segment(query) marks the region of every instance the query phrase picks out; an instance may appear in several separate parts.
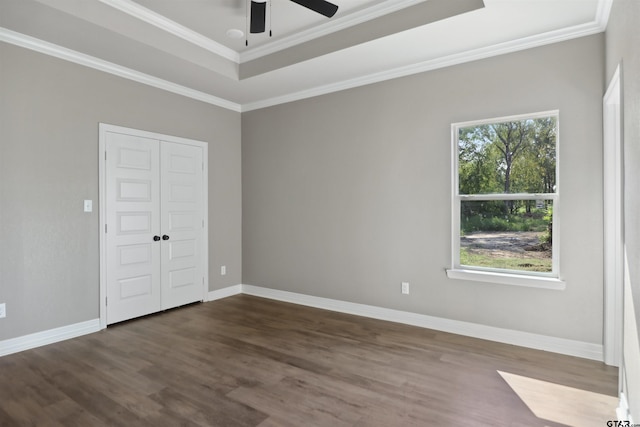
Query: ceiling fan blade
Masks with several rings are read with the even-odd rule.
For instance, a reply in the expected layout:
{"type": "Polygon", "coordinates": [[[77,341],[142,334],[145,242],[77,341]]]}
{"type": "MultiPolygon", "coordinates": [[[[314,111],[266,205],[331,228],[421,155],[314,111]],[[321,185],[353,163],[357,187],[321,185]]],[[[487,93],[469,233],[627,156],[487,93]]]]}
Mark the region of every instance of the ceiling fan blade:
{"type": "Polygon", "coordinates": [[[250,17],[250,33],[261,33],[265,32],[266,20],[266,10],[267,2],[258,2],[251,0],[250,17]]]}
{"type": "Polygon", "coordinates": [[[325,0],[290,0],[300,5],[316,12],[330,18],[330,17],[334,16],[338,9],[338,6],[329,2],[325,0]]]}

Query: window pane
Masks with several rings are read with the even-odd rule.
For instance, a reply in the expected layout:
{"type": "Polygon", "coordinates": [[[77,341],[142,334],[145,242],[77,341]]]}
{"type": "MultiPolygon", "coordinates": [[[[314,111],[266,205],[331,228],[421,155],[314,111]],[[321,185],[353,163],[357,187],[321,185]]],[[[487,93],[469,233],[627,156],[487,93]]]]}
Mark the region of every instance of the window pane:
{"type": "Polygon", "coordinates": [[[552,218],[553,206],[550,200],[517,200],[513,201],[461,201],[460,265],[500,269],[543,272],[552,272],[552,218]]]}
{"type": "Polygon", "coordinates": [[[458,128],[459,194],[520,193],[554,193],[556,188],[556,134],[557,120],[555,116],[478,125],[458,128]]]}

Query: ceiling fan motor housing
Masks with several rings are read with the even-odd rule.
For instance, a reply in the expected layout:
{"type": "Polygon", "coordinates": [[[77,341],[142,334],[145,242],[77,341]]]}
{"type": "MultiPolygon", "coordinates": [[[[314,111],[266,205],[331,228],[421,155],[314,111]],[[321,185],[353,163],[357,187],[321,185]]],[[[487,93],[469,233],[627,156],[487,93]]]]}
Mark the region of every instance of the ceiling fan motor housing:
{"type": "Polygon", "coordinates": [[[257,1],[251,0],[250,17],[250,33],[261,33],[265,32],[266,20],[266,9],[267,5],[266,1],[257,1]]]}

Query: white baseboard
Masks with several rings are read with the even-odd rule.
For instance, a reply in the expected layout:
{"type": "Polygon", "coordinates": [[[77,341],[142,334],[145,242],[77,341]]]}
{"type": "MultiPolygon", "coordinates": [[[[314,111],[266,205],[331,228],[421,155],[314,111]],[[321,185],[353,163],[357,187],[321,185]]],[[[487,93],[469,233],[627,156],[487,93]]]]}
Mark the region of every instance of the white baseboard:
{"type": "MultiPolygon", "coordinates": [[[[101,330],[100,323],[100,318],[88,321],[79,323],[53,329],[0,341],[0,357],[26,350],[62,341],[91,333],[97,332],[101,330]]],[[[233,286],[209,292],[207,295],[207,301],[211,301],[242,293],[242,285],[233,286]]]]}
{"type": "Polygon", "coordinates": [[[100,319],[91,320],[66,326],[26,335],[19,337],[0,341],[0,356],[3,356],[34,348],[96,332],[100,330],[100,319]]]}
{"type": "Polygon", "coordinates": [[[603,346],[596,344],[494,327],[419,314],[379,307],[318,297],[249,285],[242,285],[242,293],[266,298],[355,315],[400,323],[477,338],[541,350],[599,361],[603,361],[603,346]]]}
{"type": "Polygon", "coordinates": [[[242,285],[236,285],[224,288],[218,290],[210,291],[207,296],[207,301],[212,301],[243,293],[242,292],[242,285]]]}
{"type": "MultiPolygon", "coordinates": [[[[547,351],[601,361],[603,360],[603,346],[595,344],[524,332],[459,321],[391,309],[313,296],[249,285],[238,285],[208,292],[206,301],[212,301],[239,294],[251,295],[333,311],[400,323],[498,342],[547,351]]],[[[0,341],[0,356],[6,355],[99,331],[101,329],[99,319],[92,320],[11,339],[0,341]]],[[[621,402],[619,413],[624,410],[621,402]]]]}

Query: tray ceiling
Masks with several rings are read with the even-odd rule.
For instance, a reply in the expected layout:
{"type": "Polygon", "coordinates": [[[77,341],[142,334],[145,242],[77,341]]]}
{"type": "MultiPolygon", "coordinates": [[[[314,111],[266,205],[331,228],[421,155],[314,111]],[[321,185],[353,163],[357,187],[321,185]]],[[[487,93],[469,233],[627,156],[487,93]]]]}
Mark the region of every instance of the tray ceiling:
{"type": "Polygon", "coordinates": [[[268,33],[231,38],[226,33],[232,29],[247,32],[246,0],[0,0],[0,40],[35,50],[238,111],[245,111],[468,61],[601,32],[606,26],[612,0],[331,0],[340,7],[335,17],[328,19],[288,0],[271,0],[271,38],[268,33]]]}

